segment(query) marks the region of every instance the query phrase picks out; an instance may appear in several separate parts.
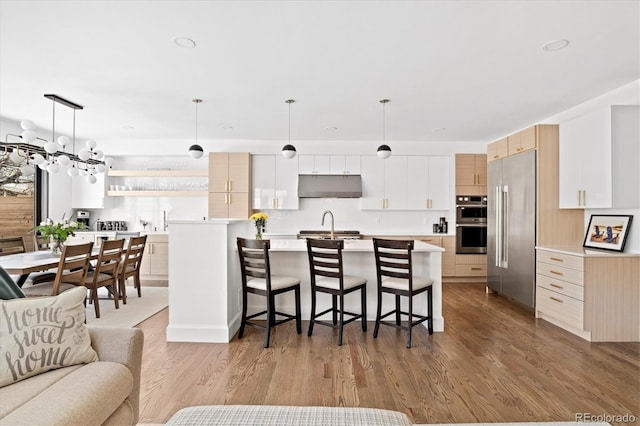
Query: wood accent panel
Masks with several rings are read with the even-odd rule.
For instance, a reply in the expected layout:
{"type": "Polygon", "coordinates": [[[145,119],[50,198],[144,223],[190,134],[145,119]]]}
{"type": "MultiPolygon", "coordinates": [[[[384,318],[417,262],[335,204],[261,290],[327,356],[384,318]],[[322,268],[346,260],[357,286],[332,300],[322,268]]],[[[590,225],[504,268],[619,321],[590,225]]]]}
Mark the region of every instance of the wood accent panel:
{"type": "Polygon", "coordinates": [[[576,245],[581,246],[584,236],[584,211],[580,209],[559,209],[559,146],[558,125],[535,125],[537,136],[537,158],[536,169],[538,188],[536,192],[537,228],[536,245],[576,245]]]}
{"type": "Polygon", "coordinates": [[[33,234],[35,226],[34,219],[34,198],[31,196],[25,196],[9,197],[5,196],[0,198],[0,237],[7,237],[20,236],[24,237],[25,245],[28,251],[33,251],[34,247],[33,238],[33,234]]]}
{"type": "Polygon", "coordinates": [[[167,309],[137,326],[146,334],[143,352],[139,423],[144,424],[163,424],[179,409],[187,406],[217,404],[296,405],[368,407],[401,411],[415,424],[567,421],[575,419],[575,413],[640,414],[640,346],[636,343],[607,343],[591,344],[545,321],[535,320],[530,312],[497,295],[485,294],[484,284],[452,284],[443,286],[443,311],[445,318],[445,332],[429,336],[423,327],[414,328],[412,349],[404,348],[405,334],[388,327],[381,328],[377,339],[372,338],[373,322],[365,334],[356,323],[345,327],[343,347],[335,344],[335,330],[324,327],[316,328],[312,337],[297,334],[292,322],[274,328],[271,348],[263,349],[264,331],[248,328],[243,339],[234,338],[227,344],[166,342],[167,309]]]}
{"type": "Polygon", "coordinates": [[[605,257],[591,258],[585,258],[585,323],[586,329],[591,331],[591,340],[595,342],[610,341],[627,341],[640,342],[640,257],[605,257]]]}

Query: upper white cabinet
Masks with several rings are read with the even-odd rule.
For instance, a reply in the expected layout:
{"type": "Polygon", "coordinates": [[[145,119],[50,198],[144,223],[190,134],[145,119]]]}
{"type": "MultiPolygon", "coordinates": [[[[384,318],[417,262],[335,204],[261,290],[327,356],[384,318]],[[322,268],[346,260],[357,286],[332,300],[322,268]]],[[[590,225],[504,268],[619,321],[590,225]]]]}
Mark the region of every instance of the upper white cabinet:
{"type": "Polygon", "coordinates": [[[299,174],[331,174],[331,155],[299,155],[298,158],[298,168],[299,174]]]}
{"type": "Polygon", "coordinates": [[[252,205],[253,209],[259,209],[263,210],[274,209],[298,209],[299,203],[297,192],[298,174],[298,160],[285,158],[279,155],[253,155],[253,190],[252,205]]]}
{"type": "Polygon", "coordinates": [[[640,154],[638,146],[640,119],[640,106],[613,106],[598,109],[573,119],[559,126],[559,208],[637,208],[640,204],[640,196],[637,190],[639,183],[637,160],[640,154]]]}
{"type": "Polygon", "coordinates": [[[393,210],[426,210],[430,209],[445,210],[449,209],[449,156],[392,156],[385,160],[381,159],[376,156],[361,156],[361,170],[363,189],[363,196],[361,200],[361,209],[368,210],[388,209],[393,210]]]}
{"type": "Polygon", "coordinates": [[[93,209],[105,207],[105,192],[106,186],[104,173],[94,175],[98,181],[94,184],[89,183],[84,176],[75,177],[71,179],[71,207],[74,208],[93,209]]]}
{"type": "Polygon", "coordinates": [[[330,158],[330,174],[361,174],[361,157],[358,155],[331,155],[330,158]]]}
{"type": "Polygon", "coordinates": [[[450,158],[447,156],[410,156],[408,160],[407,168],[408,172],[408,193],[407,208],[411,210],[422,210],[426,209],[441,210],[448,210],[450,202],[450,158]]]}

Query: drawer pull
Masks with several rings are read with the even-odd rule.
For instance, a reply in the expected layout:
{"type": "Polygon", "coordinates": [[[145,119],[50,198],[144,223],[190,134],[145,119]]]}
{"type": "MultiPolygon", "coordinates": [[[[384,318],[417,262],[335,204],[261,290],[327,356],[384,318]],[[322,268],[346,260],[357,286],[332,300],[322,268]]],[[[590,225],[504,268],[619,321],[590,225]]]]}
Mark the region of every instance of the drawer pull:
{"type": "Polygon", "coordinates": [[[550,273],[557,275],[563,276],[564,274],[561,272],[556,271],[552,270],[550,270],[550,273]]]}
{"type": "Polygon", "coordinates": [[[564,302],[560,299],[554,297],[550,297],[551,300],[561,303],[562,303],[564,302]]]}
{"type": "Polygon", "coordinates": [[[550,260],[559,262],[563,262],[564,260],[560,258],[551,257],[550,260]]]}
{"type": "Polygon", "coordinates": [[[482,268],[476,267],[471,267],[470,270],[474,271],[478,271],[482,270],[482,268]]]}
{"type": "Polygon", "coordinates": [[[565,288],[563,286],[552,283],[550,283],[550,286],[556,288],[561,289],[565,288]]]}

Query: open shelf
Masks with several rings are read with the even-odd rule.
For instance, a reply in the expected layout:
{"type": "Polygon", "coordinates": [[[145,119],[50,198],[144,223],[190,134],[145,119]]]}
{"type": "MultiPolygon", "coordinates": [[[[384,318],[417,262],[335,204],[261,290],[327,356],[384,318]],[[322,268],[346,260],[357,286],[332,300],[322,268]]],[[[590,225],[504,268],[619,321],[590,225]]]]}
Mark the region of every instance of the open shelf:
{"type": "Polygon", "coordinates": [[[148,177],[208,177],[208,170],[204,169],[205,170],[109,170],[107,175],[112,177],[119,176],[148,177]]]}
{"type": "Polygon", "coordinates": [[[170,196],[174,197],[185,196],[208,196],[208,191],[197,191],[175,190],[130,190],[123,191],[115,190],[110,190],[106,192],[108,196],[125,196],[123,197],[132,196],[170,196]]]}

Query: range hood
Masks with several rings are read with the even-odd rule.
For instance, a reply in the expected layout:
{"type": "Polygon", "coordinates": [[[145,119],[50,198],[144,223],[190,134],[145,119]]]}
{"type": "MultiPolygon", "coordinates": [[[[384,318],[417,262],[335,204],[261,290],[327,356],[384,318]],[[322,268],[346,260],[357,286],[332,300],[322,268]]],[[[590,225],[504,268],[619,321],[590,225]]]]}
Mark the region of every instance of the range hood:
{"type": "Polygon", "coordinates": [[[299,175],[298,184],[298,196],[301,198],[358,198],[362,197],[362,184],[360,175],[326,175],[313,174],[309,175],[299,175]]]}

